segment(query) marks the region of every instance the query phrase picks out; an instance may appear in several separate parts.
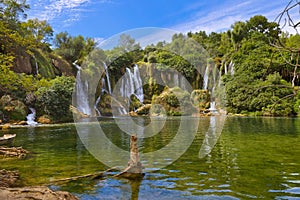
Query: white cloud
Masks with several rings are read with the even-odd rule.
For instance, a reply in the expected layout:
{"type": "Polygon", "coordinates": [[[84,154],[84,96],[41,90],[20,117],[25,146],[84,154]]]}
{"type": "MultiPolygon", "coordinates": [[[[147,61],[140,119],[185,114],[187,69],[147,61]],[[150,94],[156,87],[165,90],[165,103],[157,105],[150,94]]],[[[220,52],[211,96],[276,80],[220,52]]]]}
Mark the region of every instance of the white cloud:
{"type": "Polygon", "coordinates": [[[73,22],[78,21],[82,17],[84,12],[91,12],[90,8],[88,9],[86,8],[93,3],[109,3],[112,1],[108,0],[99,0],[95,2],[92,2],[92,0],[40,0],[36,1],[32,0],[29,0],[28,3],[30,4],[31,8],[29,12],[29,18],[38,18],[42,20],[46,20],[51,23],[54,23],[59,22],[59,26],[67,26],[73,22]]]}
{"type": "Polygon", "coordinates": [[[202,11],[198,11],[194,12],[193,16],[187,21],[174,26],[173,28],[182,32],[186,32],[191,31],[193,32],[203,30],[209,33],[213,31],[216,32],[223,31],[230,28],[231,25],[238,21],[246,21],[251,17],[255,15],[263,15],[267,17],[269,21],[273,21],[280,11],[284,8],[285,4],[284,2],[280,2],[264,0],[250,0],[242,2],[237,0],[235,1],[231,1],[231,3],[225,3],[215,8],[213,12],[205,13],[202,11]]]}

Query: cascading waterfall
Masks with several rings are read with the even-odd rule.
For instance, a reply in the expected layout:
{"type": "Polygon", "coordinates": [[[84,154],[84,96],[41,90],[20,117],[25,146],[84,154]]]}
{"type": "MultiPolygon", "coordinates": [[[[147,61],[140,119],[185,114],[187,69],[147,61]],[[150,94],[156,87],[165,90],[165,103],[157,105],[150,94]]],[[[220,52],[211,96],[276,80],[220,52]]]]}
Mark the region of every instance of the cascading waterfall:
{"type": "Polygon", "coordinates": [[[228,73],[227,63],[225,62],[224,68],[225,70],[225,74],[229,74],[228,73]]]}
{"type": "Polygon", "coordinates": [[[133,77],[135,87],[133,88],[135,89],[134,92],[135,96],[138,98],[141,103],[143,103],[144,100],[143,87],[142,81],[140,75],[139,69],[137,65],[135,65],[133,69],[134,70],[133,77]]]}
{"type": "Polygon", "coordinates": [[[133,68],[133,73],[130,68],[126,68],[126,72],[124,75],[124,77],[121,82],[120,92],[121,96],[130,99],[131,95],[135,95],[140,102],[143,103],[144,99],[144,97],[142,85],[142,81],[141,79],[139,70],[137,65],[136,64],[133,68]]]}
{"type": "Polygon", "coordinates": [[[106,78],[107,79],[108,93],[111,94],[112,93],[111,88],[110,78],[109,75],[108,68],[105,62],[103,62],[105,70],[106,78]]]}
{"type": "MultiPolygon", "coordinates": [[[[131,95],[134,95],[142,104],[144,100],[143,87],[142,81],[140,75],[139,69],[137,65],[134,65],[132,71],[131,69],[127,67],[122,79],[121,80],[119,94],[122,97],[127,98],[130,100],[131,95]]],[[[107,66],[104,62],[105,74],[105,79],[103,76],[102,80],[101,78],[102,84],[101,92],[96,101],[94,107],[98,115],[101,116],[101,114],[97,106],[100,103],[102,94],[105,92],[109,94],[110,94],[114,101],[118,101],[111,91],[111,85],[109,71],[107,66]]],[[[121,115],[123,115],[128,114],[126,110],[122,105],[118,103],[116,104],[119,104],[118,111],[121,115]]]]}
{"type": "Polygon", "coordinates": [[[126,68],[126,85],[124,85],[125,91],[124,97],[128,97],[126,98],[130,99],[130,97],[133,93],[134,95],[134,89],[135,89],[134,87],[133,74],[130,69],[131,68],[126,68]]]}
{"type": "Polygon", "coordinates": [[[81,79],[81,68],[80,66],[76,64],[76,60],[73,64],[78,70],[76,78],[76,98],[75,107],[81,112],[87,115],[91,115],[92,112],[91,111],[88,101],[88,95],[89,85],[87,80],[83,81],[81,79]]]}
{"type": "MultiPolygon", "coordinates": [[[[214,97],[215,90],[217,85],[221,86],[221,72],[218,73],[218,71],[217,66],[207,66],[205,72],[203,79],[203,90],[209,90],[210,92],[211,98],[210,107],[208,110],[213,114],[219,113],[216,107],[215,96],[214,97]],[[212,86],[213,87],[208,87],[208,83],[210,80],[210,86],[212,86]]],[[[226,63],[225,66],[225,73],[229,72],[228,71],[226,63]]]]}
{"type": "Polygon", "coordinates": [[[229,65],[230,73],[232,75],[234,75],[234,63],[231,61],[229,65]]]}
{"type": "Polygon", "coordinates": [[[226,74],[227,75],[229,71],[230,73],[230,75],[234,75],[234,63],[232,61],[232,59],[228,65],[227,64],[225,61],[224,68],[224,74],[226,74]]]}
{"type": "Polygon", "coordinates": [[[207,66],[205,72],[203,79],[203,90],[207,90],[208,88],[208,83],[209,71],[209,69],[210,71],[209,66],[207,66]]]}
{"type": "Polygon", "coordinates": [[[30,107],[29,106],[29,110],[32,112],[26,116],[27,120],[28,121],[26,121],[28,125],[36,125],[37,123],[35,120],[36,114],[36,110],[34,108],[30,107]]]}
{"type": "Polygon", "coordinates": [[[217,111],[216,105],[216,102],[215,101],[211,101],[213,102],[210,102],[210,106],[209,111],[213,114],[219,113],[217,111]]]}

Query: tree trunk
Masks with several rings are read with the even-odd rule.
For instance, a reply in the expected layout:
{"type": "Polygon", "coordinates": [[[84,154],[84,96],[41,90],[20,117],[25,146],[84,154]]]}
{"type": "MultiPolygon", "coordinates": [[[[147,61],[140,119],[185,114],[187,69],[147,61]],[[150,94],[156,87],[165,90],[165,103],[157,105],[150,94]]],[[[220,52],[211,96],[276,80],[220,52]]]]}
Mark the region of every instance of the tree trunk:
{"type": "Polygon", "coordinates": [[[143,176],[142,169],[143,169],[142,165],[140,161],[137,142],[137,137],[136,135],[132,135],[130,138],[130,159],[128,163],[128,166],[120,173],[115,176],[118,177],[123,177],[131,179],[134,179],[139,178],[143,176]]]}

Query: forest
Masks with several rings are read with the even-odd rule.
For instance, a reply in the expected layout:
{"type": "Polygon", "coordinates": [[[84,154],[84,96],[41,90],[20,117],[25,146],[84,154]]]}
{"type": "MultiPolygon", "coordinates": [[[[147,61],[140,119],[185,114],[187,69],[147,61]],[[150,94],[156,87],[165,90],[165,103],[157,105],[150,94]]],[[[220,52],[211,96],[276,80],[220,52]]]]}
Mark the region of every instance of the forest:
{"type": "MultiPolygon", "coordinates": [[[[266,17],[259,15],[254,16],[246,21],[239,21],[234,23],[229,30],[222,32],[215,32],[207,33],[201,30],[184,34],[174,34],[170,42],[163,41],[143,47],[128,35],[121,35],[118,46],[110,50],[99,49],[97,42],[92,38],[79,36],[73,36],[66,32],[62,32],[54,35],[54,31],[48,22],[37,19],[27,19],[26,12],[29,8],[25,1],[6,0],[0,2],[0,119],[2,123],[25,120],[30,107],[34,107],[40,120],[55,122],[68,122],[73,120],[70,108],[77,70],[74,64],[84,65],[85,72],[91,76],[99,71],[96,62],[88,61],[92,56],[107,61],[108,69],[111,75],[112,82],[116,82],[124,72],[124,68],[137,64],[141,66],[148,66],[155,63],[158,70],[165,70],[171,68],[183,74],[196,91],[203,88],[203,76],[197,74],[193,65],[180,55],[184,55],[200,62],[204,65],[214,65],[221,73],[221,79],[225,87],[226,95],[226,112],[232,114],[241,114],[259,116],[296,116],[299,111],[300,102],[299,83],[299,64],[300,34],[291,34],[281,29],[278,23],[269,21],[266,17]],[[191,39],[199,44],[204,49],[191,49],[190,41],[191,39]],[[208,60],[203,59],[207,53],[210,55],[208,60]],[[229,73],[229,66],[235,70],[229,73]],[[179,46],[180,52],[176,52],[179,46]]],[[[149,103],[157,96],[166,90],[149,79],[149,83],[143,88],[146,92],[145,101],[149,103]]],[[[104,103],[99,104],[102,114],[107,112],[103,109],[104,103]]],[[[173,116],[177,113],[168,113],[173,116]]]]}

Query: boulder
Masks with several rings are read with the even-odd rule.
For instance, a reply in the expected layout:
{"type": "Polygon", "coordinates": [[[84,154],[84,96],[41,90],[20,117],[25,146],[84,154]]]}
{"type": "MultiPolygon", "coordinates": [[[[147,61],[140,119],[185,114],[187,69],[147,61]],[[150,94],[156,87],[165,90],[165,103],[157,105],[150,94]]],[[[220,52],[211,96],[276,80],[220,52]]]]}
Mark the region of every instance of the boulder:
{"type": "Polygon", "coordinates": [[[2,169],[4,170],[0,170],[0,199],[7,200],[14,200],[18,199],[23,200],[41,199],[50,200],[78,200],[78,198],[68,192],[62,191],[53,191],[47,187],[43,186],[25,187],[19,187],[20,185],[20,177],[18,172],[16,171],[10,171],[6,170],[2,169]]]}
{"type": "Polygon", "coordinates": [[[151,104],[146,104],[142,106],[137,109],[135,113],[139,115],[149,115],[150,114],[150,110],[152,106],[151,104]]]}
{"type": "Polygon", "coordinates": [[[43,124],[51,124],[52,122],[50,118],[46,115],[45,115],[38,117],[37,122],[43,124]]]}
{"type": "Polygon", "coordinates": [[[68,192],[64,191],[54,191],[44,186],[34,186],[32,187],[12,188],[10,188],[0,187],[0,199],[7,200],[16,200],[14,199],[27,200],[37,199],[46,200],[78,200],[78,198],[68,192]]]}
{"type": "Polygon", "coordinates": [[[4,130],[9,129],[11,126],[11,124],[7,123],[3,125],[2,128],[4,130]]]}
{"type": "Polygon", "coordinates": [[[23,120],[21,121],[20,121],[16,124],[19,125],[27,125],[27,122],[23,120]]]}
{"type": "Polygon", "coordinates": [[[16,171],[10,171],[3,169],[4,170],[0,170],[0,187],[15,187],[19,185],[20,177],[18,172],[16,171]]]}
{"type": "Polygon", "coordinates": [[[12,99],[11,96],[7,95],[5,95],[1,97],[0,102],[0,110],[2,110],[3,115],[6,120],[9,121],[18,121],[25,120],[26,118],[27,113],[27,109],[26,105],[22,102],[21,101],[12,99]]]}

